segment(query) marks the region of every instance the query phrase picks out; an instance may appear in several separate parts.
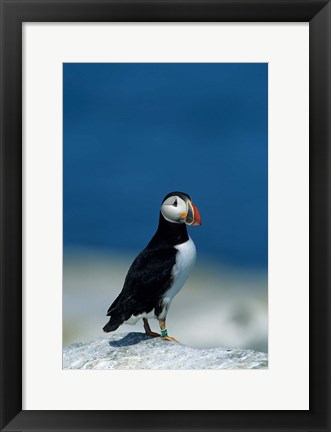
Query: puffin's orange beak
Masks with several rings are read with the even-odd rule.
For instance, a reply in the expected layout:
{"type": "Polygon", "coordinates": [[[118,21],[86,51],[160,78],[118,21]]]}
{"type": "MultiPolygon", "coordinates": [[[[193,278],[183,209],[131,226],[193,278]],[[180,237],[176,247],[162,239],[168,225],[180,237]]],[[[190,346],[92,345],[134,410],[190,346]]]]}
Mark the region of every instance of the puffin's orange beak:
{"type": "Polygon", "coordinates": [[[188,209],[185,223],[188,225],[193,226],[200,226],[201,224],[201,220],[199,212],[196,206],[190,201],[187,202],[188,206],[188,209]]]}

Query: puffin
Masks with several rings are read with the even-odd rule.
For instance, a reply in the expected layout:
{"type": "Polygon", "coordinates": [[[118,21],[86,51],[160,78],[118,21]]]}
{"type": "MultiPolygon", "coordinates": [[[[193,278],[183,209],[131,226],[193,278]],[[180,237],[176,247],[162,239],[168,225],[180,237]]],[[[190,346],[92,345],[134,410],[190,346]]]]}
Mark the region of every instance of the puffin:
{"type": "Polygon", "coordinates": [[[160,337],[165,340],[179,342],[169,335],[166,326],[166,318],[171,303],[174,297],[184,285],[190,274],[196,260],[196,248],[187,231],[187,226],[198,226],[202,224],[199,212],[188,194],[181,192],[171,192],[166,195],[161,204],[158,227],[156,232],[145,248],[140,252],[131,265],[126,276],[122,290],[118,296],[108,309],[107,314],[109,320],[102,330],[107,333],[114,331],[122,324],[134,324],[142,318],[144,329],[146,334],[153,337],[160,337]],[[152,331],[148,322],[149,318],[158,319],[161,334],[152,331]]]}

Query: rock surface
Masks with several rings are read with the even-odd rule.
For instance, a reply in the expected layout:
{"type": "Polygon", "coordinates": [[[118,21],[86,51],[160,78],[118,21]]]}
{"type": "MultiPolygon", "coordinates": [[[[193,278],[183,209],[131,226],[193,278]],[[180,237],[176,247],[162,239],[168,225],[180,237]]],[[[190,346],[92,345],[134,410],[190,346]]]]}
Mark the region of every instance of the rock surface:
{"type": "Polygon", "coordinates": [[[257,369],[268,367],[268,357],[266,353],[240,349],[226,349],[222,348],[202,349],[192,348],[178,343],[166,341],[159,338],[152,338],[142,333],[129,333],[108,335],[86,343],[75,343],[63,349],[63,369],[163,369],[167,370],[172,369],[257,369]]]}

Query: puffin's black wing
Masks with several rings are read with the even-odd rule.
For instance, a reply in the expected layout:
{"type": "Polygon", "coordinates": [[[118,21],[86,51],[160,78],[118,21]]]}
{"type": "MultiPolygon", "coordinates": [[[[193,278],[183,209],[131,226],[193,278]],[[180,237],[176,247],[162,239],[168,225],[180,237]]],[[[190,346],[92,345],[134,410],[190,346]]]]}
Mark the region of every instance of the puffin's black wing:
{"type": "Polygon", "coordinates": [[[162,247],[164,248],[153,249],[145,248],[137,257],[132,264],[126,277],[122,291],[109,308],[106,314],[111,317],[109,321],[105,326],[103,330],[107,332],[116,330],[123,322],[127,320],[133,315],[137,316],[142,313],[152,311],[158,304],[163,295],[170,287],[172,283],[172,269],[175,264],[177,250],[173,247],[162,247]]]}

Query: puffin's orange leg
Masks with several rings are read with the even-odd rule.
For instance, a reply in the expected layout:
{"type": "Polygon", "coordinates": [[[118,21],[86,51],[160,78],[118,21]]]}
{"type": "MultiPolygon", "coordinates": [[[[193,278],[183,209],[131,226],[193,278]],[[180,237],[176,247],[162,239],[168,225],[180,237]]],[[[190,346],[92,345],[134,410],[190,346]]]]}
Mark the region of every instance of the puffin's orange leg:
{"type": "Polygon", "coordinates": [[[168,336],[166,326],[165,320],[159,320],[160,327],[161,331],[161,335],[162,339],[179,343],[175,338],[168,336]]]}
{"type": "Polygon", "coordinates": [[[143,322],[145,331],[147,335],[154,337],[160,337],[161,335],[152,331],[150,327],[147,319],[145,318],[143,318],[143,322]]]}

